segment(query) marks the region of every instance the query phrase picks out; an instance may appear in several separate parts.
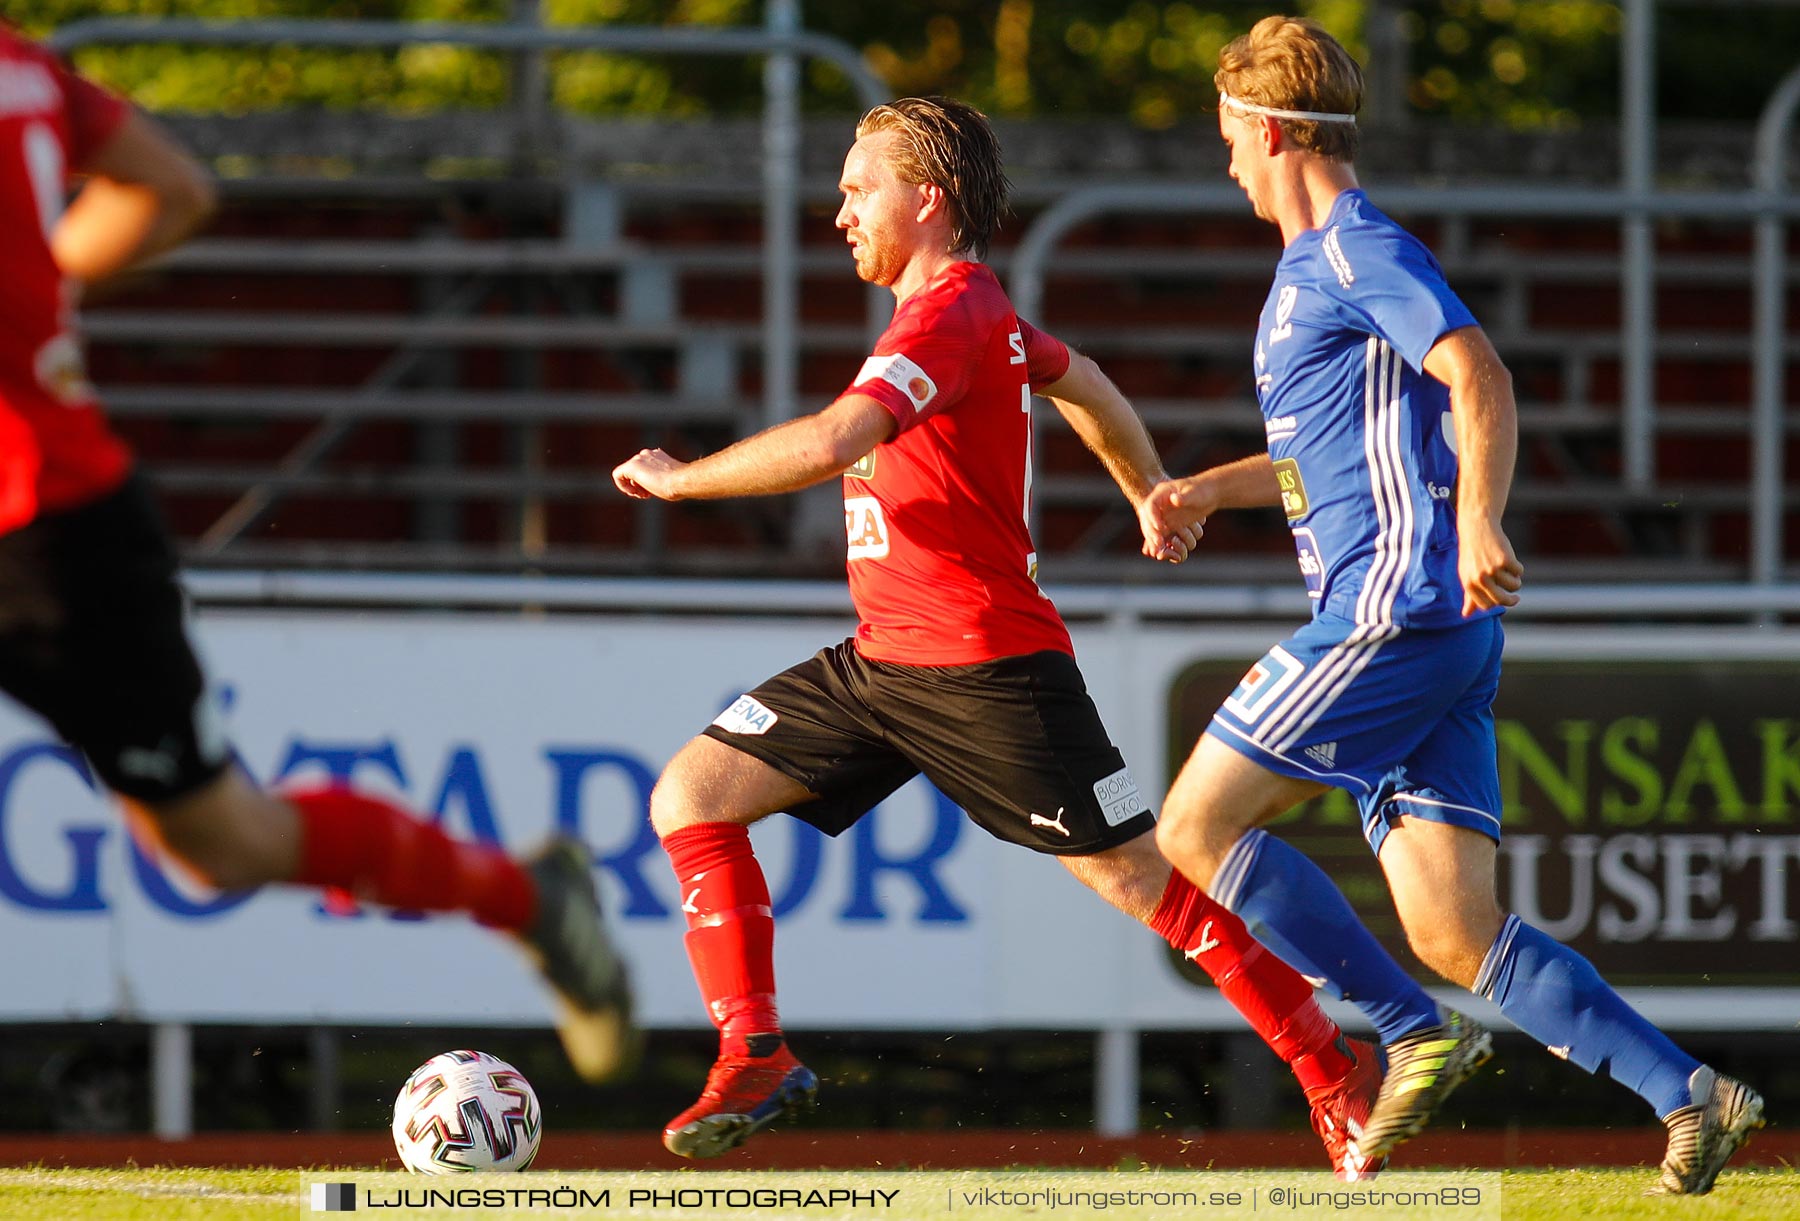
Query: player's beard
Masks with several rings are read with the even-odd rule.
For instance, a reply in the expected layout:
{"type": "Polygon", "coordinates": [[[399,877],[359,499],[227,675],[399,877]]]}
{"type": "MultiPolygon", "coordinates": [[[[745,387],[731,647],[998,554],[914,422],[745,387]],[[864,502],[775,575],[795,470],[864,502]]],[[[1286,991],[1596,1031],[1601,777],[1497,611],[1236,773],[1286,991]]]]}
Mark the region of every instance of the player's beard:
{"type": "Polygon", "coordinates": [[[853,252],[857,274],[863,281],[880,286],[890,286],[898,279],[902,266],[902,261],[891,244],[870,242],[866,237],[853,252]]]}

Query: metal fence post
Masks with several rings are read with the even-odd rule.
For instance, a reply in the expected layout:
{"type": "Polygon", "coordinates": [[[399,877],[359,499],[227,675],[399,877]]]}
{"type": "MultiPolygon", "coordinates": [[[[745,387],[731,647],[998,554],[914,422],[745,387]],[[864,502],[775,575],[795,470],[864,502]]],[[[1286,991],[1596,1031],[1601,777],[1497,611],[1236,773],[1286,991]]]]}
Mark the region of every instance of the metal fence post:
{"type": "Polygon", "coordinates": [[[167,1022],[155,1025],[152,1034],[151,1080],[152,1090],[152,1120],[154,1135],[163,1140],[182,1140],[192,1135],[193,1089],[192,1028],[187,1023],[167,1022]]]}
{"type": "Polygon", "coordinates": [[[1757,584],[1771,584],[1781,579],[1784,556],[1784,476],[1787,433],[1785,416],[1786,318],[1786,226],[1783,212],[1776,209],[1786,187],[1787,147],[1800,99],[1800,70],[1797,66],[1783,79],[1759,118],[1756,143],[1755,187],[1762,209],[1756,221],[1754,271],[1754,326],[1752,426],[1751,577],[1757,584]]]}
{"type": "MultiPolygon", "coordinates": [[[[1655,477],[1656,394],[1654,356],[1655,302],[1655,263],[1654,232],[1649,214],[1629,203],[1621,227],[1623,261],[1621,271],[1622,467],[1627,487],[1640,491],[1651,487],[1655,477]]],[[[1629,201],[1648,199],[1654,188],[1655,150],[1655,0],[1628,0],[1621,46],[1622,68],[1621,102],[1622,186],[1629,201]]]]}
{"type": "MultiPolygon", "coordinates": [[[[798,234],[798,181],[800,173],[799,64],[792,53],[770,54],[764,65],[764,243],[763,292],[764,325],[763,420],[765,427],[780,423],[796,414],[798,305],[797,278],[798,234]]],[[[768,0],[764,24],[772,37],[788,36],[800,28],[800,0],[768,0]]]]}
{"type": "Polygon", "coordinates": [[[1108,1027],[1096,1035],[1095,1100],[1095,1126],[1097,1134],[1103,1136],[1126,1136],[1136,1133],[1139,1092],[1139,1057],[1138,1030],[1108,1027]]]}
{"type": "MultiPolygon", "coordinates": [[[[511,67],[511,104],[517,125],[518,142],[515,153],[520,162],[530,163],[544,154],[548,108],[547,90],[548,72],[544,50],[535,49],[514,55],[511,67]]],[[[516,25],[537,28],[543,24],[539,0],[512,0],[512,20],[516,25]]]]}

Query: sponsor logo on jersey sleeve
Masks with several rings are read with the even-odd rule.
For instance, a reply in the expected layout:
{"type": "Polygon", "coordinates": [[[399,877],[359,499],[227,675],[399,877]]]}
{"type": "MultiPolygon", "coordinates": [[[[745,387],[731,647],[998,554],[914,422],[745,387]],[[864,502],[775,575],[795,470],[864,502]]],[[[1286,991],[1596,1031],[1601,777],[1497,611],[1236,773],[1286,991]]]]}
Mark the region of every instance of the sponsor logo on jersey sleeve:
{"type": "Polygon", "coordinates": [[[1247,725],[1253,725],[1282,693],[1288,689],[1305,669],[1300,662],[1280,646],[1275,646],[1247,672],[1231,695],[1225,701],[1225,708],[1247,725]]]}
{"type": "Polygon", "coordinates": [[[918,364],[902,353],[866,358],[852,385],[858,385],[874,380],[886,381],[906,394],[916,412],[921,412],[929,405],[938,392],[935,382],[918,364]]]}
{"type": "Polygon", "coordinates": [[[1147,810],[1128,768],[1122,768],[1094,783],[1093,791],[1103,816],[1109,826],[1117,826],[1147,810]]]}
{"type": "Polygon", "coordinates": [[[1322,244],[1325,255],[1341,287],[1347,289],[1353,285],[1356,278],[1351,264],[1342,251],[1338,226],[1334,226],[1326,235],[1322,244]]]}
{"type": "Polygon", "coordinates": [[[1322,597],[1325,569],[1325,563],[1315,535],[1309,527],[1297,527],[1292,530],[1295,539],[1298,564],[1307,588],[1309,598],[1318,599],[1322,597]]]}
{"type": "Polygon", "coordinates": [[[875,497],[845,497],[844,508],[849,560],[886,558],[889,551],[888,529],[882,504],[875,497]]]}
{"type": "Polygon", "coordinates": [[[1289,521],[1298,520],[1306,515],[1310,507],[1305,487],[1297,461],[1292,458],[1282,458],[1272,463],[1280,491],[1283,511],[1289,521]]]}
{"type": "Polygon", "coordinates": [[[749,695],[742,695],[711,723],[729,733],[753,735],[763,735],[780,719],[777,714],[749,695]]]}

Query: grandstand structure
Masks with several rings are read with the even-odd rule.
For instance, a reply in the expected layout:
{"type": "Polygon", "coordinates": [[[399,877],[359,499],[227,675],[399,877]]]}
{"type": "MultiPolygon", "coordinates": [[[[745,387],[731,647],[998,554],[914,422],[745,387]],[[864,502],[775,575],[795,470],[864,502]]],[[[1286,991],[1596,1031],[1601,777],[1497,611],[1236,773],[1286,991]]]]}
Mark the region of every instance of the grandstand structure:
{"type": "MultiPolygon", "coordinates": [[[[94,376],[161,488],[191,561],[199,566],[831,577],[842,561],[830,501],[671,505],[628,502],[610,487],[609,468],[642,445],[700,454],[784,416],[821,407],[844,386],[884,318],[884,296],[860,289],[830,219],[850,116],[797,123],[789,122],[599,123],[531,110],[418,118],[306,114],[170,120],[224,171],[225,213],[213,230],[86,311],[94,376]],[[788,131],[785,174],[765,166],[764,145],[788,131]]],[[[1795,201],[1781,190],[1793,96],[1773,99],[1759,148],[1715,136],[1659,154],[1694,190],[1652,191],[1657,154],[1634,119],[1615,141],[1600,136],[1446,140],[1375,128],[1365,162],[1375,199],[1426,238],[1516,374],[1523,441],[1509,524],[1537,579],[1778,580],[1797,496],[1784,482],[1797,339],[1781,315],[1800,265],[1784,259],[1795,201]]],[[[1004,128],[1020,208],[993,260],[1028,315],[1100,359],[1148,418],[1172,470],[1189,470],[1260,445],[1246,345],[1279,248],[1228,181],[1205,115],[1165,136],[1029,125],[1004,128]]],[[[1044,571],[1052,582],[1145,582],[1131,515],[1109,482],[1045,406],[1036,507],[1044,571]]],[[[1156,580],[1287,581],[1292,549],[1280,521],[1218,522],[1202,564],[1156,580]]],[[[198,37],[165,24],[84,23],[63,31],[61,44],[198,37]]],[[[365,27],[331,38],[421,38],[419,32],[365,27]]],[[[468,27],[467,39],[509,45],[492,27],[468,27]]],[[[234,41],[275,40],[252,25],[233,29],[234,41]]]]}

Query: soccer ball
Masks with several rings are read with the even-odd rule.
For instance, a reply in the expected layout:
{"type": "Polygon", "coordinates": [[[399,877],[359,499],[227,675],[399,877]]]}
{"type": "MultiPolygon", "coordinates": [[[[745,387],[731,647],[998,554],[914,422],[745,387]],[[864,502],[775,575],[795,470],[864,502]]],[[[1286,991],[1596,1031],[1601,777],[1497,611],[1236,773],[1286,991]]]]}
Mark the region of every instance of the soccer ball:
{"type": "Polygon", "coordinates": [[[534,1091],[523,1075],[506,1062],[481,1051],[457,1050],[436,1055],[413,1072],[400,1091],[395,1103],[392,1131],[399,1157],[408,1171],[431,1174],[448,1174],[475,1171],[521,1171],[530,1166],[538,1151],[541,1134],[541,1109],[534,1091]]]}

